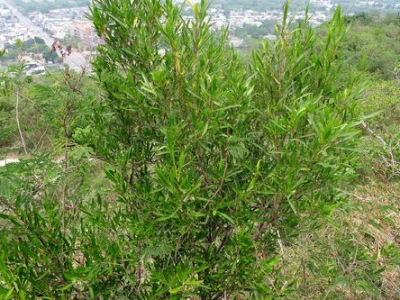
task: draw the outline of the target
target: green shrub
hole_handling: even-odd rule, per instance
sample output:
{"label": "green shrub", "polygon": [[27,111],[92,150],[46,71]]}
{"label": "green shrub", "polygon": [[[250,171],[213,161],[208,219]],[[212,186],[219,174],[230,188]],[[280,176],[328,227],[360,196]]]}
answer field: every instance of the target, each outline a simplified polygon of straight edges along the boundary
{"label": "green shrub", "polygon": [[[93,0],[90,17],[105,43],[99,47],[93,65],[104,95],[86,106],[93,120],[87,130],[77,130],[76,135],[83,144],[92,146],[93,155],[105,164],[104,170],[111,187],[107,192],[101,188],[96,196],[85,196],[73,186],[86,187],[90,170],[81,162],[87,155],[79,155],[84,149],[65,149],[65,167],[48,175],[50,161],[39,168],[50,181],[40,192],[1,196],[2,205],[12,208],[2,214],[8,234],[1,239],[1,294],[14,298],[38,297],[108,299],[208,299],[289,297],[292,279],[279,277],[279,245],[290,245],[299,230],[311,230],[345,198],[340,189],[354,174],[355,154],[353,148],[358,136],[354,111],[357,96],[362,88],[355,74],[340,75],[343,62],[337,58],[341,41],[345,32],[344,21],[338,8],[328,27],[326,36],[319,38],[306,22],[289,27],[287,3],[285,7],[283,24],[277,31],[278,41],[254,53],[249,72],[228,44],[226,31],[217,35],[211,31],[205,1],[192,6],[194,19],[188,22],[181,17],[181,10],[170,1],[146,0]],[[64,110],[64,130],[74,123],[69,110]],[[59,188],[50,179],[59,177]],[[26,178],[38,178],[29,172]],[[63,99],[69,104],[74,99]]]}

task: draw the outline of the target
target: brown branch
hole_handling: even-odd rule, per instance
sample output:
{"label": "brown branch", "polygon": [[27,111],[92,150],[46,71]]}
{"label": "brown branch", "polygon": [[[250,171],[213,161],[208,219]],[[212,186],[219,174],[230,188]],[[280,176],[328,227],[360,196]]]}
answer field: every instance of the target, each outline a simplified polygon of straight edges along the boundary
{"label": "brown branch", "polygon": [[20,87],[18,84],[17,89],[16,96],[15,115],[16,120],[19,133],[19,134],[24,151],[25,155],[28,156],[28,153],[24,137],[20,123],[19,110],[19,106],[20,96],[19,98],[20,92]]}
{"label": "brown branch", "polygon": [[363,130],[364,130],[373,137],[378,140],[379,140],[382,145],[389,155],[390,157],[389,159],[383,155],[384,154],[379,155],[386,164],[389,167],[394,168],[394,172],[397,174],[400,174],[400,167],[399,169],[400,162],[396,160],[395,160],[392,147],[392,141],[388,143],[380,136],[373,131],[365,122],[366,121],[361,121],[360,125]]}

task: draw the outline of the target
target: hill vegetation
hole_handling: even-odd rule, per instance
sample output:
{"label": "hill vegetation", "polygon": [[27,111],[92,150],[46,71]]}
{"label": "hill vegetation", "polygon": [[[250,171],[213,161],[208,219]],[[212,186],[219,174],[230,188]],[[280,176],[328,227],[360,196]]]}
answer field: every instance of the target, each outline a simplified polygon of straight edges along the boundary
{"label": "hill vegetation", "polygon": [[398,14],[389,14],[383,15],[378,13],[366,14],[362,13],[351,17],[347,17],[346,20],[350,27],[349,32],[346,37],[344,44],[344,54],[350,65],[356,66],[363,62],[370,73],[373,73],[375,78],[388,79],[398,79],[399,66],[400,46],[398,42],[400,38],[400,18]]}
{"label": "hill vegetation", "polygon": [[[213,2],[213,6],[218,7],[225,9],[251,9],[257,11],[277,10],[281,10],[285,2],[286,1],[273,1],[253,0],[249,1],[243,0],[216,0]],[[307,5],[309,1],[303,0],[295,0],[297,1],[292,1],[291,5],[291,9],[295,10],[299,8],[303,10]]]}
{"label": "hill vegetation", "polygon": [[[380,11],[389,13],[395,11],[398,7],[398,1],[394,0],[377,0],[373,1],[349,0],[337,0],[332,2],[336,5],[340,5],[346,13],[356,13],[371,12],[379,10]],[[214,7],[226,9],[249,9],[258,11],[281,10],[285,2],[284,0],[275,1],[259,0],[215,0],[211,3]],[[317,1],[297,0],[292,0],[290,9],[293,11],[303,11],[308,4],[311,11],[324,9],[324,6],[321,6],[321,0],[318,4]],[[328,1],[329,5],[332,1]]]}
{"label": "hill vegetation", "polygon": [[6,43],[4,46],[5,53],[0,57],[0,60],[4,63],[15,63],[18,59],[20,55],[20,57],[26,54],[28,54],[39,60],[46,59],[44,60],[53,62],[58,61],[58,57],[57,53],[51,51],[50,47],[46,45],[44,40],[38,37],[34,37],[23,42],[19,40],[18,42],[14,44]]}
{"label": "hill vegetation", "polygon": [[22,0],[12,0],[17,5],[19,9],[25,13],[36,11],[43,13],[47,13],[51,10],[56,9],[70,8],[77,7],[85,7],[90,4],[90,0],[70,0],[66,1],[62,0],[54,0],[50,1],[46,0],[40,1],[30,0],[26,1]]}
{"label": "hill vegetation", "polygon": [[276,41],[263,43],[244,60],[228,43],[228,32],[212,32],[205,1],[192,6],[194,19],[186,23],[180,16],[182,11],[170,1],[93,0],[90,17],[104,42],[93,61],[94,74],[76,73],[67,69],[60,73],[41,76],[26,76],[24,62],[10,66],[0,74],[0,157],[19,156],[21,161],[0,168],[0,299],[270,299],[274,298],[325,299],[396,299],[400,297],[399,281],[400,249],[399,184],[400,162],[398,119],[400,88],[396,77],[397,67],[389,59],[378,68],[360,62],[364,56],[370,57],[372,45],[354,43],[353,30],[360,30],[383,48],[398,37],[396,19],[366,15],[348,18],[337,8],[331,21],[320,28],[312,28],[306,21],[292,24],[288,16],[289,5],[285,4],[282,25],[276,28]]}

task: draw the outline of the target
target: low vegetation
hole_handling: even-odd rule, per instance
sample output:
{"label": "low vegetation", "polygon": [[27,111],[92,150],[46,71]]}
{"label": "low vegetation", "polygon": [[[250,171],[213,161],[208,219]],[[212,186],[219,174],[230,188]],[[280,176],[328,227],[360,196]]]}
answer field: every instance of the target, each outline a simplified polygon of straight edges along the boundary
{"label": "low vegetation", "polygon": [[227,43],[228,32],[214,33],[208,20],[205,0],[192,6],[194,19],[186,23],[180,16],[182,11],[170,1],[93,0],[90,17],[103,41],[93,62],[94,75],[65,70],[58,75],[26,76],[23,62],[1,72],[0,123],[0,157],[19,156],[21,161],[0,168],[0,299],[274,299],[395,299],[400,297],[399,281],[400,265],[399,143],[397,112],[400,89],[396,78],[387,78],[373,68],[368,76],[348,50],[348,19],[337,9],[331,21],[322,30],[313,28],[306,22],[290,24],[287,3],[284,8],[284,19],[276,31],[277,41],[262,44],[246,62]]}

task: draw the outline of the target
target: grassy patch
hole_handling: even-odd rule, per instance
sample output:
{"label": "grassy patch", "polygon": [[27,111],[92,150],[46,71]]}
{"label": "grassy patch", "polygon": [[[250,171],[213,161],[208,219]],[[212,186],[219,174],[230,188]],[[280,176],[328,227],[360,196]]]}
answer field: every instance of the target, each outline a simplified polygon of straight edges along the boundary
{"label": "grassy patch", "polygon": [[400,189],[400,183],[377,183],[375,184],[361,185],[355,189],[351,200],[341,209],[337,210],[326,224],[313,232],[305,232],[301,235],[296,244],[283,249],[283,273],[290,278],[296,278],[297,295],[302,299],[398,299],[400,295],[400,288],[398,284],[400,277],[400,214],[400,204],[398,200]]}

